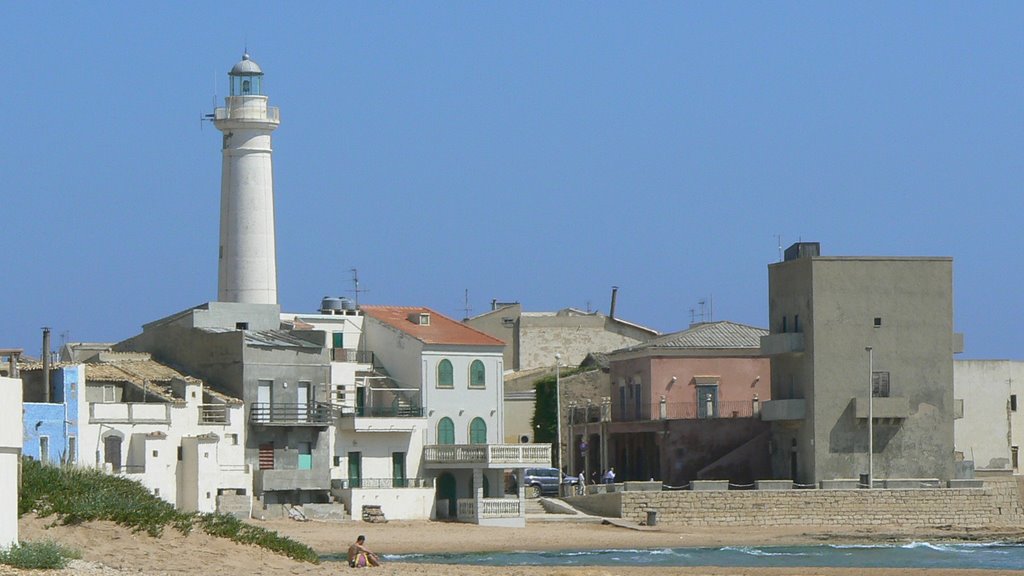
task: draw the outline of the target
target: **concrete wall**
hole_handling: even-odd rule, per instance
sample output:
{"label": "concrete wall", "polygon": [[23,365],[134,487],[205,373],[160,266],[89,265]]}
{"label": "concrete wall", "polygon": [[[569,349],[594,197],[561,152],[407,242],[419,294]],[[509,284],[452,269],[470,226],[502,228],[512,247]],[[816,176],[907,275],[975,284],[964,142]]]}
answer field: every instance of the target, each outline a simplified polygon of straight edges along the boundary
{"label": "concrete wall", "polygon": [[653,331],[595,313],[589,314],[566,308],[556,313],[523,313],[520,304],[512,304],[465,321],[467,325],[493,336],[505,342],[504,365],[514,370],[528,370],[555,365],[555,353],[561,353],[563,364],[576,366],[591,352],[608,352],[646,341],[657,334]]}
{"label": "concrete wall", "polygon": [[4,549],[18,543],[18,513],[19,475],[21,455],[23,425],[22,414],[22,380],[0,376],[0,549]]}
{"label": "concrete wall", "polygon": [[561,353],[563,364],[573,366],[580,364],[589,352],[608,352],[637,344],[651,338],[653,334],[621,323],[601,315],[555,315],[551,314],[537,315],[527,313],[522,315],[519,326],[519,361],[517,369],[524,370],[555,365],[555,353]]}
{"label": "concrete wall", "polygon": [[817,257],[797,259],[769,265],[770,328],[773,334],[781,332],[785,316],[787,331],[804,332],[805,351],[774,357],[772,367],[772,399],[805,398],[808,416],[803,421],[783,423],[775,427],[773,467],[778,478],[790,477],[791,456],[795,453],[798,465],[795,481],[805,484],[827,479],[856,477],[868,471],[867,419],[855,417],[855,397],[866,401],[869,382],[867,345],[873,348],[874,370],[890,372],[892,397],[906,398],[910,410],[906,418],[875,422],[873,451],[875,478],[951,478],[953,474],[953,389],[952,260],[948,258]]}
{"label": "concrete wall", "polygon": [[[963,402],[963,417],[954,421],[955,449],[958,457],[973,461],[975,470],[1015,472],[1012,461],[1013,447],[1020,447],[1024,430],[1024,362],[1004,360],[959,360],[954,362],[954,397]],[[1016,394],[1017,409],[1013,411],[1011,399]]]}
{"label": "concrete wall", "polygon": [[819,526],[874,527],[882,525],[939,528],[951,526],[955,529],[995,527],[1017,527],[1024,519],[1024,510],[1017,485],[1012,479],[1001,479],[987,483],[985,488],[963,489],[865,490],[717,491],[625,492],[570,498],[569,503],[584,511],[611,517],[617,511],[621,518],[638,523],[645,520],[647,510],[657,510],[659,523],[692,526]]}
{"label": "concrete wall", "polygon": [[432,516],[434,505],[434,488],[402,488],[400,489],[360,489],[343,491],[340,497],[349,510],[353,520],[362,520],[362,506],[367,505],[379,505],[387,520],[429,520]]}

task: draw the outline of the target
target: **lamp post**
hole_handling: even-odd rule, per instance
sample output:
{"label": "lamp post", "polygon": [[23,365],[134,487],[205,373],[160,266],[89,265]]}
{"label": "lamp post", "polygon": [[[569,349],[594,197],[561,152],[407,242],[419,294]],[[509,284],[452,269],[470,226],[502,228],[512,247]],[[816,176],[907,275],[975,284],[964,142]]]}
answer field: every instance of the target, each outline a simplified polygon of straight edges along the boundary
{"label": "lamp post", "polygon": [[[557,467],[561,472],[562,464],[562,448],[561,425],[560,394],[560,367],[561,353],[555,353],[556,367],[556,439],[557,461]],[[561,477],[559,477],[559,484],[561,484]]]}
{"label": "lamp post", "polygon": [[865,348],[868,354],[869,365],[868,384],[868,420],[867,424],[868,434],[868,489],[873,489],[873,348],[869,346]]}

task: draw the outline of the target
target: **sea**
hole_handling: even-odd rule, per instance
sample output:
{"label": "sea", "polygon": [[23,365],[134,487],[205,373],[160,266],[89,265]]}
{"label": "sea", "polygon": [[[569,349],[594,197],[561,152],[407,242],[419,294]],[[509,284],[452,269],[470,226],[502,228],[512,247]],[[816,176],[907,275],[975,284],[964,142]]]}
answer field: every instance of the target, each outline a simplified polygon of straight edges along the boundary
{"label": "sea", "polygon": [[398,562],[469,565],[576,566],[601,566],[628,565],[644,567],[698,566],[751,567],[815,567],[920,568],[1024,570],[1024,543],[943,543],[913,542],[904,544],[830,545],[794,546],[738,546],[695,548],[576,550],[534,552],[527,551],[455,554],[418,554],[386,555],[383,559]]}

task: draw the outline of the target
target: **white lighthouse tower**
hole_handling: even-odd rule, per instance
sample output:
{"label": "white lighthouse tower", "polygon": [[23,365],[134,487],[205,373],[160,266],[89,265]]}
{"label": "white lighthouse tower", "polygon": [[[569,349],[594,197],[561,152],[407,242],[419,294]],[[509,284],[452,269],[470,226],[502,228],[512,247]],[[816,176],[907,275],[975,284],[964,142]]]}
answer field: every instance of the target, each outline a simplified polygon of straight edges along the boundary
{"label": "white lighthouse tower", "polygon": [[223,133],[218,295],[218,302],[277,304],[277,288],[271,133],[279,126],[279,109],[268,105],[268,97],[263,94],[263,71],[247,54],[229,71],[230,95],[225,98],[225,107],[217,107],[214,114],[214,126]]}

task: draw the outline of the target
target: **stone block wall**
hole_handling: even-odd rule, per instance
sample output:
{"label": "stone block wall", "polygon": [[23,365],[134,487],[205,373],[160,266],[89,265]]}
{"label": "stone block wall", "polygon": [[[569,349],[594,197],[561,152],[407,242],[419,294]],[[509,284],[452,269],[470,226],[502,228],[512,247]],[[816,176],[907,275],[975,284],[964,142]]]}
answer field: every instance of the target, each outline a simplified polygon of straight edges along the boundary
{"label": "stone block wall", "polygon": [[1024,521],[1024,509],[1015,481],[987,483],[985,488],[960,489],[849,490],[735,491],[622,492],[605,496],[621,498],[621,518],[639,523],[645,519],[648,510],[657,510],[660,523],[696,526],[772,526],[795,525],[820,526],[862,526],[891,525],[913,527],[931,527],[950,526],[965,528],[1017,525]]}

